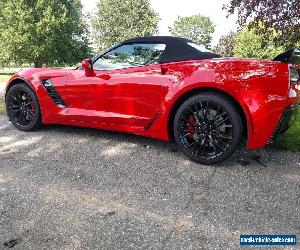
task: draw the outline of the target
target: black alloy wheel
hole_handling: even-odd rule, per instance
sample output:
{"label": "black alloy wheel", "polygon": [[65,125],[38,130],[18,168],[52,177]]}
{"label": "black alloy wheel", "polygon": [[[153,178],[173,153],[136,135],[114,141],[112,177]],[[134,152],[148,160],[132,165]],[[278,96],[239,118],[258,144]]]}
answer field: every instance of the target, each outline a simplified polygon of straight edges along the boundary
{"label": "black alloy wheel", "polygon": [[24,83],[20,83],[15,85],[11,87],[7,93],[6,98],[6,108],[9,119],[16,128],[23,131],[28,131],[36,129],[40,127],[41,123],[41,114],[39,104],[36,96],[32,89]]}
{"label": "black alloy wheel", "polygon": [[192,97],[183,103],[177,112],[174,122],[174,136],[177,143],[183,152],[193,160],[198,163],[210,165],[223,161],[231,155],[240,143],[242,135],[242,124],[240,115],[230,100],[224,96],[212,93],[203,93]]}

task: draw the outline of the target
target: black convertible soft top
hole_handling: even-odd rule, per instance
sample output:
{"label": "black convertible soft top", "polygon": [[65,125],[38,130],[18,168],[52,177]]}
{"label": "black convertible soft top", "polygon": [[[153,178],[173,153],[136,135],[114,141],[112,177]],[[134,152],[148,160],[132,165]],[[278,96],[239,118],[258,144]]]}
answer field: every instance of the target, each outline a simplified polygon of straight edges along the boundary
{"label": "black convertible soft top", "polygon": [[127,44],[140,43],[157,43],[166,45],[166,49],[162,54],[160,58],[160,63],[176,62],[180,61],[195,60],[217,58],[222,57],[219,55],[211,52],[207,52],[201,51],[188,44],[194,42],[184,38],[175,37],[171,36],[149,36],[147,37],[142,37],[134,38],[127,40],[123,42],[118,46]]}

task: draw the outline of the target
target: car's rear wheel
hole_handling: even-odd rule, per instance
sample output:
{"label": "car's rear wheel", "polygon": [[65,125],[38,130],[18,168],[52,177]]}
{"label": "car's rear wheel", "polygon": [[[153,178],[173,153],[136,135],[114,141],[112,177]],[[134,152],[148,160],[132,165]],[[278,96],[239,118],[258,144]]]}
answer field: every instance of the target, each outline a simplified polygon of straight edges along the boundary
{"label": "car's rear wheel", "polygon": [[15,85],[11,87],[7,93],[6,98],[6,104],[7,114],[10,120],[14,126],[20,130],[24,131],[28,131],[38,129],[41,125],[41,114],[39,104],[36,96],[32,89],[24,83],[20,83]]}
{"label": "car's rear wheel", "polygon": [[183,103],[178,110],[175,116],[174,123],[174,137],[180,149],[195,162],[208,165],[218,163],[228,158],[234,151],[240,143],[242,135],[242,125],[241,118],[238,111],[229,99],[218,94],[210,93],[201,93],[190,98]]}

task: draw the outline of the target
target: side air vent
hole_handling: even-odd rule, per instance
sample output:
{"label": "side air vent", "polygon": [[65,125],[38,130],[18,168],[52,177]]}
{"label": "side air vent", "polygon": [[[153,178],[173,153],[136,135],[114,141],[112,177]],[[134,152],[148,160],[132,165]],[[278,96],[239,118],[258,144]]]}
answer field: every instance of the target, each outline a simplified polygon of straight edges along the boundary
{"label": "side air vent", "polygon": [[63,99],[61,98],[50,80],[44,80],[43,79],[42,84],[49,95],[59,108],[66,108],[67,106]]}

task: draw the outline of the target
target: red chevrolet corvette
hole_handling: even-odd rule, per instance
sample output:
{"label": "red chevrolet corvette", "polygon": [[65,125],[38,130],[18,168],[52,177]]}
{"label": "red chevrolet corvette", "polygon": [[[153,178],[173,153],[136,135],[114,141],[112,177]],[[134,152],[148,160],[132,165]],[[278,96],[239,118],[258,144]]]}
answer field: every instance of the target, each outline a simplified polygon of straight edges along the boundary
{"label": "red chevrolet corvette", "polygon": [[162,37],[156,36],[131,39],[123,42],[105,53],[83,61],[82,66],[74,70],[48,68],[24,70],[11,78],[6,87],[6,104],[8,117],[16,128],[27,131],[39,128],[43,124],[62,124],[128,132],[167,141],[174,139],[182,151],[194,161],[205,164],[213,164],[222,161],[230,156],[238,146],[243,136],[247,138],[247,149],[251,150],[264,147],[273,141],[277,134],[285,131],[290,125],[300,99],[300,91],[299,72],[294,65],[300,64],[300,50],[292,49],[276,57],[273,61],[250,59],[223,58],[197,45],[189,40],[173,37]]}

